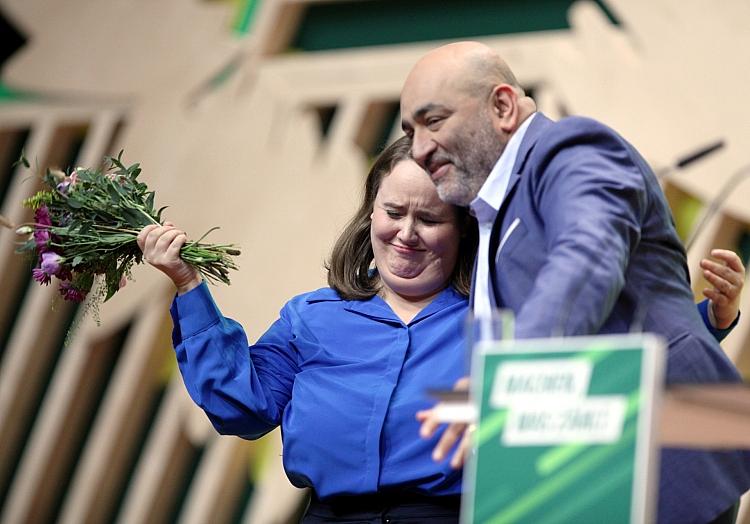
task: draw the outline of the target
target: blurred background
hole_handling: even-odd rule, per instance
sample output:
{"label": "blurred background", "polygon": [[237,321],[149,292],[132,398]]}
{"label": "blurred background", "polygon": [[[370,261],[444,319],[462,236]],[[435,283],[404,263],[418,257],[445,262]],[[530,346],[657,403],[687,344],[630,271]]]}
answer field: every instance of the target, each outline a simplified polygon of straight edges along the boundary
{"label": "blurred background", "polygon": [[[384,145],[401,134],[398,101],[401,85],[412,64],[427,50],[452,39],[478,39],[501,51],[544,113],[556,119],[569,114],[589,115],[608,123],[636,145],[658,173],[688,251],[696,298],[705,286],[697,263],[713,246],[734,249],[750,266],[750,104],[746,104],[746,87],[750,82],[750,4],[745,0],[533,0],[47,0],[0,0],[0,213],[18,224],[31,218],[21,202],[40,188],[31,171],[13,165],[23,150],[35,169],[101,165],[103,157],[124,149],[124,161],[143,165],[141,179],[157,192],[157,205],[169,205],[164,216],[197,238],[212,226],[221,226],[207,240],[237,243],[243,250],[231,285],[211,289],[225,314],[240,321],[254,341],[276,317],[282,303],[295,294],[325,285],[324,263],[333,241],[355,208],[370,161]],[[168,309],[174,291],[170,282],[149,267],[134,270],[133,281],[95,315],[57,299],[55,286],[40,287],[31,278],[31,263],[14,253],[14,232],[0,230],[0,523],[168,523],[294,523],[306,494],[289,486],[281,468],[278,430],[257,442],[218,436],[187,395],[175,366]],[[750,372],[750,321],[744,319],[722,345],[746,377]],[[713,145],[716,150],[691,163],[688,158]],[[744,291],[742,310],[750,312],[750,292]],[[750,522],[744,507],[739,520]]]}

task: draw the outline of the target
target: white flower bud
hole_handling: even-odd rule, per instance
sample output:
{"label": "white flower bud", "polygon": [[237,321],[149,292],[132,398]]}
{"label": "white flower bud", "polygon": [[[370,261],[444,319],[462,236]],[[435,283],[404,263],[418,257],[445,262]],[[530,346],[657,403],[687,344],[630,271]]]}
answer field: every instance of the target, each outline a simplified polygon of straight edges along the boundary
{"label": "white flower bud", "polygon": [[62,182],[66,177],[65,173],[62,171],[58,169],[48,169],[48,173],[58,182]]}

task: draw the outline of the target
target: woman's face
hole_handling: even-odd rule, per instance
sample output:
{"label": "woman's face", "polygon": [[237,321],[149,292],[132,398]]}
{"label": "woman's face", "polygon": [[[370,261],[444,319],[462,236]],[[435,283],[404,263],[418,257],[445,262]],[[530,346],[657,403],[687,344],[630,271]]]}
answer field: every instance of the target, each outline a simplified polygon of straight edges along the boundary
{"label": "woman's face", "polygon": [[440,200],[435,187],[425,172],[412,160],[405,160],[398,163],[390,174],[384,176],[375,200],[371,217],[371,238],[376,266],[384,288],[385,298],[391,293],[413,299],[425,299],[446,287],[456,264],[460,235],[454,208]]}

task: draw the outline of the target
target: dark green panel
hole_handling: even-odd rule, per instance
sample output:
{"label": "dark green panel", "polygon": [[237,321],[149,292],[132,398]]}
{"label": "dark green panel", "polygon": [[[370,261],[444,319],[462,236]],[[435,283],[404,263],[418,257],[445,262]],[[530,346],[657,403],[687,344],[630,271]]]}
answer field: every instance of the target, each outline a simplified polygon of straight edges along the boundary
{"label": "dark green panel", "polygon": [[741,258],[748,271],[750,271],[750,230],[744,230],[740,235],[737,241],[737,248],[736,250]]}
{"label": "dark green panel", "polygon": [[27,37],[16,26],[11,19],[7,18],[1,7],[0,10],[0,66],[20,48],[27,42]]}
{"label": "dark green panel", "polygon": [[[27,38],[14,24],[11,20],[6,17],[0,7],[0,71],[5,61],[9,58],[26,43]],[[0,81],[0,104],[25,99],[28,95],[20,91],[13,89]]]}
{"label": "dark green panel", "polygon": [[[459,39],[492,35],[564,29],[568,27],[567,13],[574,0],[539,0],[531,1],[509,0],[472,0],[448,2],[436,2],[432,0],[366,0],[359,1],[311,4],[307,9],[291,47],[298,50],[309,51],[392,44],[445,39]],[[611,20],[616,23],[612,15],[601,2],[597,2]]]}

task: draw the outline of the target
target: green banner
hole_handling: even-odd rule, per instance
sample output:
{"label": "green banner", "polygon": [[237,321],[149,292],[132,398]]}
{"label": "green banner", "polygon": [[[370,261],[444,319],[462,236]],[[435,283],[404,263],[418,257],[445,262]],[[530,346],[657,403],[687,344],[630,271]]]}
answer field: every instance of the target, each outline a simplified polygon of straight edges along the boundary
{"label": "green banner", "polygon": [[476,347],[472,373],[473,389],[480,420],[475,435],[475,452],[466,469],[462,523],[627,523],[652,521],[658,447],[652,437],[656,401],[663,381],[663,344],[656,337],[627,335],[495,342]]}

